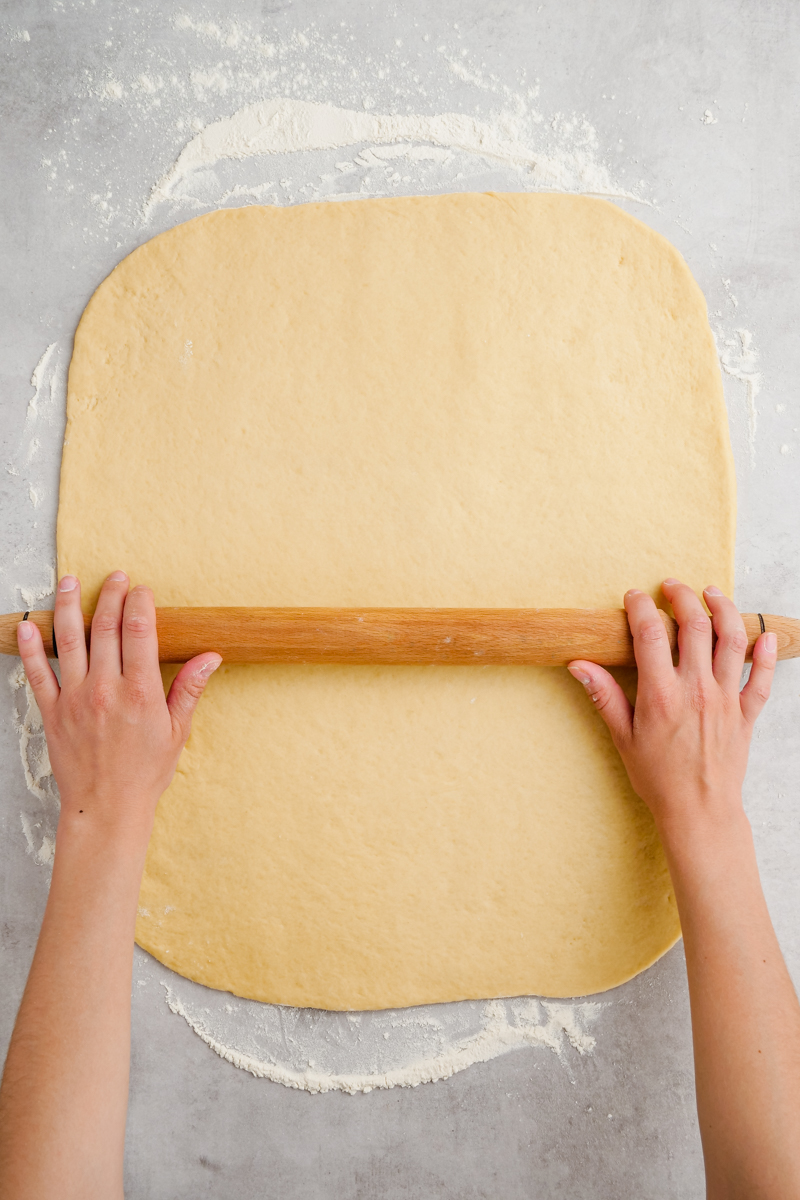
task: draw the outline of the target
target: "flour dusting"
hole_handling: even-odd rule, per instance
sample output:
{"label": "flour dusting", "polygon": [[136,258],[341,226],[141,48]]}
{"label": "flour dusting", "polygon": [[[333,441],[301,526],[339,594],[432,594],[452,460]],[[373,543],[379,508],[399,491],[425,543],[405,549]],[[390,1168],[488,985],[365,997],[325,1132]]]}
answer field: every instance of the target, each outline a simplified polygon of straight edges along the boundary
{"label": "flour dusting", "polygon": [[[180,195],[180,186],[195,173],[227,160],[335,149],[370,143],[355,159],[360,166],[385,168],[387,160],[448,162],[457,151],[524,171],[528,187],[639,199],[612,182],[607,169],[591,152],[591,137],[582,150],[575,148],[553,157],[519,140],[519,132],[508,117],[498,119],[494,125],[462,113],[391,115],[344,109],[333,105],[281,98],[246,106],[230,116],[212,123],[190,140],[173,165],[153,189],[143,212],[147,219],[155,205]],[[348,171],[354,163],[337,164],[337,169]],[[389,175],[388,183],[402,182],[402,177]],[[432,143],[431,147],[413,143]]]}
{"label": "flour dusting", "polygon": [[[47,378],[47,371],[54,352],[57,348],[57,343],[53,342],[47,346],[33,370],[31,378],[31,385],[34,389],[34,395],[29,399],[27,415],[28,420],[34,419],[38,414],[39,401]],[[51,392],[54,386],[51,379]]]}
{"label": "flour dusting", "polygon": [[[751,471],[756,466],[756,437],[758,425],[758,413],[757,400],[761,390],[762,382],[762,375],[756,368],[758,353],[754,345],[752,332],[738,327],[732,331],[717,328],[716,339],[721,368],[726,375],[744,384],[747,427],[747,439]],[[727,287],[729,298],[738,308],[738,302]]]}
{"label": "flour dusting", "polygon": [[14,555],[4,558],[0,565],[0,588],[8,598],[4,609],[35,609],[55,593],[55,558],[47,549],[54,544],[56,487],[61,446],[60,430],[63,426],[66,399],[65,374],[61,368],[62,344],[50,341],[40,356],[30,376],[31,395],[27,399],[24,421],[19,431],[19,442],[4,469],[13,481],[8,494],[9,514],[15,509],[17,536]]}
{"label": "flour dusting", "polygon": [[36,813],[20,812],[20,820],[27,851],[39,865],[51,865],[53,858],[59,805],[57,788],[52,773],[40,710],[28,682],[21,662],[18,662],[7,677],[15,699],[15,725],[19,738],[20,756],[28,790],[39,801]]}
{"label": "flour dusting", "polygon": [[163,983],[167,1003],[218,1056],[257,1077],[314,1093],[340,1091],[352,1094],[397,1087],[411,1087],[446,1079],[461,1071],[514,1050],[528,1047],[551,1050],[564,1062],[571,1051],[581,1056],[593,1053],[596,1042],[589,1029],[605,1005],[595,1002],[552,1002],[530,998],[452,1003],[411,1009],[363,1013],[344,1013],[294,1009],[239,1000],[224,994],[207,1004],[207,992],[197,1002],[178,995],[173,984]]}

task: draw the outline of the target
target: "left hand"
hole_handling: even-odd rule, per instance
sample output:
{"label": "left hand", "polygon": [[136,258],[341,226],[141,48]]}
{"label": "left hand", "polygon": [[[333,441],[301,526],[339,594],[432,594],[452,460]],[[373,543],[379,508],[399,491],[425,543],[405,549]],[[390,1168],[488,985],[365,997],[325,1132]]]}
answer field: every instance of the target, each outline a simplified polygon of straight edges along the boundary
{"label": "left hand", "polygon": [[219,653],[205,652],[183,665],[165,698],[159,666],[155,606],[150,588],[138,586],[130,590],[127,574],[117,570],[104,581],[92,623],[91,654],[87,653],[78,579],[68,575],[60,580],[55,604],[54,621],[61,675],[61,686],[47,660],[39,630],[31,621],[18,626],[18,645],[27,676],[42,715],[51,763],[61,796],[60,834],[74,828],[96,831],[113,839],[131,836],[147,845],[157,801],[172,779],[180,753],[190,733],[192,715],[209,677],[222,661]]}

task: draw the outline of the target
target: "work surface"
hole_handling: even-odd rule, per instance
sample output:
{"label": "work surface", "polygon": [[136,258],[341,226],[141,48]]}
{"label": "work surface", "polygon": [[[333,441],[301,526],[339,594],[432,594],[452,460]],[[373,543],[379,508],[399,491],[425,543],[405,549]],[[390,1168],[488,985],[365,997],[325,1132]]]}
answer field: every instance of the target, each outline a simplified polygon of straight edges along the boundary
{"label": "work surface", "polygon": [[[797,110],[800,13],[791,1],[739,4],[702,0],[649,7],[627,0],[606,4],[401,3],[391,11],[361,3],[282,2],[122,6],[58,1],[4,4],[2,26],[4,279],[2,321],[0,611],[50,605],[65,372],[75,323],[94,288],[123,255],[160,230],[220,204],[301,202],[339,196],[559,186],[608,196],[667,236],[682,251],[706,296],[721,355],[739,486],[737,600],[741,608],[800,616],[800,404],[796,393],[800,249],[793,115]],[[586,1035],[532,1048],[520,1048],[418,1088],[312,1095],[246,1073],[217,1056],[165,1002],[164,984],[178,984],[138,950],[134,978],[132,1089],[127,1152],[127,1195],[133,1200],[201,1197],[432,1197],[699,1198],[704,1192],[694,1105],[688,1000],[680,945],[645,974],[602,998]],[[45,903],[55,810],[34,727],[16,728],[26,703],[14,681],[0,685],[0,853],[2,857],[0,1042],[7,1043]],[[746,798],[770,908],[794,978],[800,983],[800,941],[796,929],[800,835],[795,814],[800,768],[800,666],[786,663],[754,741]],[[409,116],[400,155],[375,121],[360,125],[363,139],[329,136],[328,149],[221,161],[204,152],[150,195],[200,128],[261,100],[328,103],[363,114]],[[461,121],[413,120],[462,113]]]}

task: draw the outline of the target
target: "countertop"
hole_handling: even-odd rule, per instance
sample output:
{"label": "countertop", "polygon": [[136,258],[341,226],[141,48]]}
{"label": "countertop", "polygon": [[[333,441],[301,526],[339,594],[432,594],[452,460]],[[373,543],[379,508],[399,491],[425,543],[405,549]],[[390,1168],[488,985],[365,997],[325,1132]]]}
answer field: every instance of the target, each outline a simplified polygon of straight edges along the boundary
{"label": "countertop", "polygon": [[[684,255],[706,296],[721,355],[738,481],[737,601],[742,608],[800,616],[800,344],[795,333],[800,313],[800,181],[794,122],[799,100],[800,8],[790,0],[701,0],[511,3],[500,0],[400,0],[392,6],[353,0],[247,0],[121,5],[109,0],[6,0],[0,15],[3,263],[1,371],[0,611],[51,605],[65,372],[75,325],[94,288],[126,253],[161,229],[220,203],[297,203],[356,186],[362,194],[550,186],[602,192],[669,238]],[[157,985],[134,986],[132,1070],[126,1173],[129,1200],[218,1198],[529,1198],[691,1200],[705,1194],[696,1118],[685,968],[680,944],[643,975],[603,997],[592,1054],[521,1048],[436,1083],[360,1094],[306,1094],[248,1074],[215,1055],[167,1005]],[[404,167],[351,147],[297,163],[227,162],[194,176],[178,200],[142,216],[150,191],[199,129],[250,104],[277,97],[322,102],[365,113],[466,114],[545,156],[550,174],[536,179],[508,161],[457,152]],[[4,682],[16,663],[7,658],[0,687],[0,988],[0,1049],[7,1045],[45,903],[55,806],[45,774],[28,787],[19,752],[22,693]],[[754,742],[745,794],[769,905],[793,977],[800,982],[798,779],[800,775],[800,663],[783,664]]]}

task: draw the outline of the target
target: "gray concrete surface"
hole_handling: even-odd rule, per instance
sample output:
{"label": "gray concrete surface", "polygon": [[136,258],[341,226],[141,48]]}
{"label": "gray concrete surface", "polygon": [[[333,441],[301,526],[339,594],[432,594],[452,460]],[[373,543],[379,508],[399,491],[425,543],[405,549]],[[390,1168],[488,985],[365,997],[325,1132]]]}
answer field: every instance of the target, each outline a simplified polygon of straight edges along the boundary
{"label": "gray concrete surface", "polygon": [[[800,161],[796,150],[800,8],[791,0],[578,0],[517,4],[496,0],[402,0],[394,6],[350,0],[244,0],[123,5],[109,0],[5,0],[0,8],[2,237],[0,537],[0,612],[21,607],[21,589],[46,590],[53,554],[63,391],[39,395],[37,420],[26,423],[32,369],[50,342],[66,364],[71,333],[92,290],[123,255],[156,230],[191,214],[166,214],[149,230],[136,221],[137,206],[189,137],[193,118],[206,123],[258,98],[285,94],[361,108],[367,80],[375,111],[467,111],[489,119],[509,95],[538,86],[541,138],[549,137],[554,114],[583,114],[597,132],[597,152],[620,181],[655,204],[624,204],[680,247],[705,292],[731,368],[752,378],[724,376],[740,487],[737,598],[743,608],[800,614],[800,345],[795,334],[800,307]],[[134,997],[133,1061],[126,1176],[130,1200],[194,1200],[199,1197],[382,1198],[696,1198],[704,1193],[694,1106],[688,1004],[680,946],[649,971],[606,998],[595,1055],[561,1062],[547,1050],[522,1050],[417,1090],[312,1096],[250,1077],[218,1058],[151,993]],[[746,795],[770,907],[794,977],[800,980],[798,778],[800,774],[800,665],[784,665],[754,745]],[[46,828],[48,804],[28,793],[20,762],[12,692],[0,681],[0,1051],[7,1044],[46,897],[48,872],[27,851],[20,813]],[[461,187],[515,186],[513,178],[477,167]],[[737,329],[750,331],[758,362],[736,353]],[[258,35],[265,67],[258,77],[252,65]]]}

